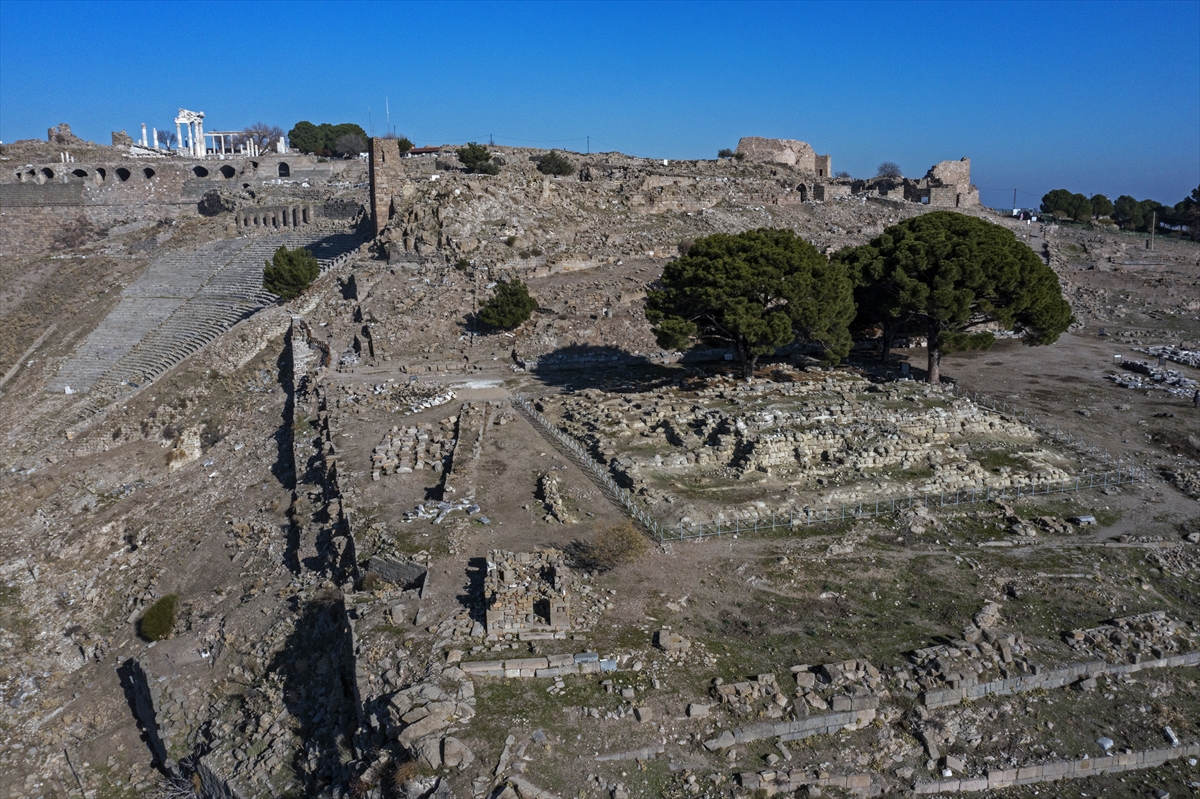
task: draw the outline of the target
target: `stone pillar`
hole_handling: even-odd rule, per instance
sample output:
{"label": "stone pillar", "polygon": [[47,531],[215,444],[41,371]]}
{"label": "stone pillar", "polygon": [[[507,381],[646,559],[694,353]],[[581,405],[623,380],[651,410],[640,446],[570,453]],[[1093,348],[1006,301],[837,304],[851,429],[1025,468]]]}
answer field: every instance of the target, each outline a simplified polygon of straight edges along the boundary
{"label": "stone pillar", "polygon": [[176,146],[178,150],[181,147],[182,143],[180,124],[177,119],[176,124]]}
{"label": "stone pillar", "polygon": [[159,144],[157,136],[157,128],[155,127],[151,129],[153,133],[152,146],[155,149],[159,149]]}
{"label": "stone pillar", "polygon": [[206,157],[206,148],[203,130],[203,121],[198,119],[196,123],[198,134],[198,138],[200,150],[199,149],[198,157],[202,159]]}
{"label": "stone pillar", "polygon": [[147,127],[145,123],[141,123],[141,147],[148,147],[147,140]]}

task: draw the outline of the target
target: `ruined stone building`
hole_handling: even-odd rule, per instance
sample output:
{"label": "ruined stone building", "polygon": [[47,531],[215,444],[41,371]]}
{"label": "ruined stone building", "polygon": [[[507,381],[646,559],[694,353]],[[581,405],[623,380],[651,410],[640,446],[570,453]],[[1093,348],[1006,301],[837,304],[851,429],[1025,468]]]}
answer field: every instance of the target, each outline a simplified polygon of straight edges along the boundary
{"label": "ruined stone building", "polygon": [[970,158],[964,157],[957,161],[949,160],[940,162],[932,167],[922,179],[910,183],[906,196],[910,200],[927,203],[931,206],[951,208],[968,207],[976,207],[980,205],[978,188],[970,183]]}

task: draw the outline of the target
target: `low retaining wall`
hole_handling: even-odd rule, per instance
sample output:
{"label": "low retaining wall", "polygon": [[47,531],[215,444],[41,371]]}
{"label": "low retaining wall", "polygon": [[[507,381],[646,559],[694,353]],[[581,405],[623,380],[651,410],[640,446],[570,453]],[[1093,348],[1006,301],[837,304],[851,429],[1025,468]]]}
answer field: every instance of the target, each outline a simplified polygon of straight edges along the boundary
{"label": "low retaining wall", "polygon": [[818,778],[806,771],[797,769],[789,772],[785,771],[742,772],[738,774],[738,781],[745,788],[752,791],[760,790],[769,796],[778,793],[792,793],[807,786],[843,788],[860,795],[878,795],[881,791],[873,786],[873,775],[869,773],[830,776]]}
{"label": "low retaining wall", "polygon": [[1200,665],[1200,652],[1192,652],[1159,659],[1147,660],[1129,664],[1110,664],[1102,660],[1068,666],[1064,668],[972,685],[966,685],[926,691],[921,696],[922,704],[931,709],[956,705],[964,701],[981,699],[989,695],[1008,695],[1030,691],[1040,688],[1048,689],[1057,688],[1103,675],[1119,676],[1154,668],[1193,666]]}
{"label": "low retaining wall", "polygon": [[577,654],[551,655],[544,657],[486,661],[463,662],[458,665],[464,673],[472,677],[522,678],[554,678],[569,674],[587,674],[617,671],[617,661],[610,659],[601,659],[597,653],[586,652]]}
{"label": "low retaining wall", "polygon": [[987,770],[986,776],[946,779],[916,785],[914,792],[919,795],[993,790],[1007,787],[1129,771],[1157,766],[1174,759],[1200,756],[1200,743],[1175,748],[1151,750],[1094,758],[1053,762],[1008,769]]}
{"label": "low retaining wall", "polygon": [[789,722],[766,722],[726,731],[704,743],[705,747],[711,751],[778,736],[782,741],[800,740],[814,735],[833,733],[846,728],[859,729],[874,720],[879,701],[878,697],[856,697],[851,699],[851,708],[840,712],[809,717]]}

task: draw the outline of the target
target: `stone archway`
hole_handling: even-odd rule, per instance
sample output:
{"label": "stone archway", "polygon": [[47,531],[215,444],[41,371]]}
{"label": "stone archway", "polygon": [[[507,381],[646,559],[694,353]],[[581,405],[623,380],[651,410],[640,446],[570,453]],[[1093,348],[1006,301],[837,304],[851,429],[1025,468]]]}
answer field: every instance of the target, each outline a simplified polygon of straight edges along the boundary
{"label": "stone archway", "polygon": [[285,162],[280,162],[277,169],[279,177],[290,177],[290,166]]}

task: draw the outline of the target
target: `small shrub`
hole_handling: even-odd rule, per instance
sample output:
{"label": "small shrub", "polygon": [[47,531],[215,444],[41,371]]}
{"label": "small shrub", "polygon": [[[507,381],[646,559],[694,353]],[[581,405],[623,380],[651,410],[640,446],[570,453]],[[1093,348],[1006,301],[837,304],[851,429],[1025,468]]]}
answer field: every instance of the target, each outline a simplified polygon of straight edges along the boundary
{"label": "small shrub", "polygon": [[147,610],[140,621],[139,630],[142,637],[150,641],[160,641],[169,638],[174,629],[178,603],[178,596],[174,594],[169,594],[162,597]]}
{"label": "small shrub", "polygon": [[495,175],[499,173],[499,165],[493,162],[493,158],[489,150],[485,146],[472,142],[457,150],[457,156],[468,172],[482,174]]}
{"label": "small shrub", "polygon": [[517,327],[528,320],[537,306],[537,301],[530,296],[527,285],[515,278],[513,280],[497,283],[494,295],[485,302],[479,313],[479,320],[487,326],[494,329],[509,330]]}
{"label": "small shrub", "polygon": [[734,158],[734,151],[728,148],[723,148],[718,151],[718,158],[721,159]]}
{"label": "small shrub", "polygon": [[551,152],[541,158],[536,169],[543,174],[561,176],[569,175],[574,173],[574,167],[568,159],[552,150]]}
{"label": "small shrub", "polygon": [[628,520],[619,525],[608,528],[600,533],[590,542],[577,540],[567,545],[566,551],[576,567],[597,571],[607,571],[623,564],[633,562],[644,554],[648,548],[647,540]]}
{"label": "small shrub", "polygon": [[470,260],[464,257],[460,257],[454,264],[454,268],[460,271],[466,271],[471,265]]}
{"label": "small shrub", "polygon": [[733,156],[736,160],[740,161],[745,158],[745,153],[738,151],[740,152],[735,152]]}
{"label": "small shrub", "polygon": [[280,246],[274,254],[272,261],[266,262],[263,274],[263,286],[265,290],[275,294],[285,301],[296,298],[315,280],[320,276],[320,267],[318,261],[308,250],[301,248],[290,250],[285,246]]}

